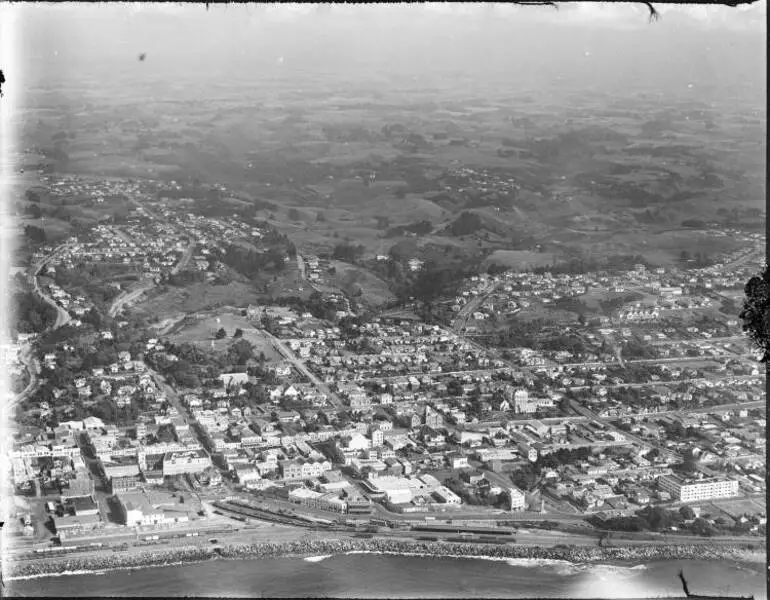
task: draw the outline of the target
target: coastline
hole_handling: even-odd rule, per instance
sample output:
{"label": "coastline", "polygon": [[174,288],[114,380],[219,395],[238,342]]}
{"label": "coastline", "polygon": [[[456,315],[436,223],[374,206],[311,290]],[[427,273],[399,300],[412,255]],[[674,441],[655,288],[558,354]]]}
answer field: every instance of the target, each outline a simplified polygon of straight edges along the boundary
{"label": "coastline", "polygon": [[732,546],[679,545],[612,547],[606,548],[579,546],[548,548],[513,546],[493,546],[481,544],[395,540],[382,538],[362,539],[349,538],[336,540],[295,541],[291,542],[227,545],[219,547],[187,547],[149,551],[127,556],[113,554],[84,558],[74,557],[58,560],[9,564],[4,577],[7,581],[85,573],[102,574],[107,571],[179,565],[218,559],[240,560],[251,559],[328,557],[336,555],[361,553],[403,555],[442,558],[471,558],[491,560],[508,560],[557,561],[575,564],[635,565],[660,560],[717,560],[754,564],[764,562],[766,553],[737,544]]}

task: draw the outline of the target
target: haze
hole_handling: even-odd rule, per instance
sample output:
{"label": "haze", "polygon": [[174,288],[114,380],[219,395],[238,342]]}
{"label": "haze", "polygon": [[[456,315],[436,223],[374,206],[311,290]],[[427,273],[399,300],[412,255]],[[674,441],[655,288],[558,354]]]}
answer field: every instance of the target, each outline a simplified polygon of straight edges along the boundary
{"label": "haze", "polygon": [[[178,81],[193,79],[209,86],[217,81],[279,76],[295,80],[299,86],[310,74],[337,78],[348,85],[383,74],[413,78],[418,85],[454,84],[462,76],[465,84],[541,89],[567,85],[606,91],[635,89],[687,93],[689,83],[698,86],[698,94],[748,94],[760,100],[765,84],[765,4],[741,8],[658,6],[663,19],[651,23],[644,5],[564,5],[557,11],[549,7],[425,6],[336,6],[320,12],[313,7],[231,6],[145,6],[128,4],[115,6],[90,5],[46,7],[31,5],[23,7],[20,47],[29,84],[97,76],[104,87],[119,81],[139,85],[160,78]],[[140,51],[149,54],[146,63],[135,60]]]}

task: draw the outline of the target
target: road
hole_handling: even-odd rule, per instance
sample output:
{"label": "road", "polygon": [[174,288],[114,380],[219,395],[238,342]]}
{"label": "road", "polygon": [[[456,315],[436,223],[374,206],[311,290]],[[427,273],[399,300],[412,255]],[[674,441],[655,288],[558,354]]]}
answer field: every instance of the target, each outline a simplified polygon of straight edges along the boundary
{"label": "road", "polygon": [[113,318],[119,313],[126,304],[129,304],[137,299],[142,295],[150,290],[155,286],[155,282],[148,282],[132,292],[122,294],[114,300],[108,311],[108,315]]}
{"label": "road", "polygon": [[745,341],[748,339],[746,335],[735,335],[733,336],[721,337],[703,338],[687,340],[660,340],[649,342],[650,345],[656,346],[689,343],[704,343],[711,344],[716,343]]}
{"label": "road", "polygon": [[312,373],[308,367],[280,340],[273,335],[265,331],[266,334],[278,352],[293,364],[297,370],[310,380],[327,398],[336,408],[341,409],[344,405],[342,401],[336,394],[332,393],[328,386]]}
{"label": "road", "polygon": [[296,255],[296,259],[299,275],[298,283],[302,286],[307,285],[313,290],[322,293],[321,289],[317,285],[311,281],[307,279],[306,266],[304,259],[298,251]]}
{"label": "road", "polygon": [[411,372],[404,374],[381,377],[364,378],[357,381],[361,382],[380,382],[385,383],[402,380],[413,376],[418,378],[427,377],[472,376],[489,374],[493,372],[509,371],[514,367],[498,367],[496,368],[490,368],[474,370],[454,371],[445,372],[439,371],[421,372],[423,371]]}
{"label": "road", "polygon": [[13,408],[14,406],[23,402],[35,392],[40,382],[39,376],[40,374],[40,365],[34,355],[33,348],[29,345],[25,345],[20,354],[21,361],[25,364],[28,374],[29,372],[30,380],[24,390],[17,395],[14,399],[9,402],[8,407]]}
{"label": "road", "polygon": [[[40,286],[37,278],[39,273],[46,264],[72,246],[72,244],[66,244],[36,264],[32,266],[32,279],[35,291],[44,301],[55,308],[57,312],[57,317],[52,329],[56,329],[65,325],[72,319],[69,313],[60,306],[50,297],[43,292]],[[35,358],[33,348],[27,344],[21,352],[21,360],[25,365],[30,376],[30,381],[23,391],[19,394],[10,402],[9,406],[12,407],[25,401],[29,396],[35,392],[39,384],[40,366],[38,360]]]}
{"label": "road", "polygon": [[118,227],[114,227],[114,229],[116,233],[125,243],[129,244],[133,243],[133,241],[129,235],[124,231]]}
{"label": "road", "polygon": [[167,219],[158,215],[154,213],[148,208],[134,198],[129,197],[128,200],[137,207],[143,209],[147,214],[149,216],[153,219],[158,220],[170,225]]}
{"label": "road", "polygon": [[296,254],[296,260],[299,274],[301,282],[306,280],[306,268],[304,260],[301,254],[298,251]]}
{"label": "road", "polygon": [[724,264],[720,269],[724,272],[731,270],[753,260],[761,260],[765,252],[761,245],[756,245],[753,250],[744,256],[737,259],[729,263]]}
{"label": "road", "polygon": [[452,329],[457,332],[464,330],[470,317],[487,298],[492,293],[504,282],[500,281],[491,283],[486,286],[464,306],[463,306],[453,322]]}
{"label": "road", "polygon": [[[720,357],[704,356],[697,356],[663,357],[644,359],[634,359],[622,361],[618,351],[617,355],[621,365],[628,364],[650,364],[665,363],[692,362],[699,362],[715,360]],[[557,363],[559,367],[569,368],[607,367],[615,363],[601,362],[583,362],[581,363]],[[754,354],[749,353],[731,356],[732,359],[739,358],[753,358]]]}
{"label": "road", "polygon": [[662,454],[666,454],[675,459],[681,462],[683,459],[680,454],[658,446],[637,436],[622,430],[614,425],[607,419],[598,416],[597,414],[573,400],[568,401],[572,409],[578,413],[588,418],[599,422],[603,422],[608,428],[621,435],[626,439],[634,442],[641,447],[649,449],[657,448]]}
{"label": "road", "polygon": [[175,407],[179,414],[184,419],[187,424],[191,425],[194,421],[187,409],[181,401],[177,392],[173,387],[166,382],[165,378],[155,371],[148,367],[146,371],[153,379],[160,390],[164,392],[169,403]]}
{"label": "road", "polygon": [[56,309],[57,313],[57,317],[52,329],[57,329],[65,325],[71,321],[71,317],[69,313],[44,292],[39,285],[38,276],[40,272],[49,262],[63,253],[74,244],[69,243],[59,248],[49,256],[40,261],[37,265],[33,265],[32,279],[35,291],[44,301]]}
{"label": "road", "polygon": [[180,260],[171,271],[171,274],[174,275],[180,271],[185,269],[190,261],[192,257],[196,243],[195,241],[190,241],[183,255]]}
{"label": "road", "polygon": [[[717,412],[740,409],[749,409],[762,407],[766,405],[765,401],[750,401],[752,402],[734,403],[680,410],[674,410],[640,413],[628,413],[614,417],[598,417],[599,421],[612,420],[616,420],[622,418],[642,418],[659,416],[672,414],[691,413],[706,413]],[[582,416],[580,419],[586,419]],[[517,424],[522,421],[516,421]]]}
{"label": "road", "polygon": [[[638,383],[624,383],[607,385],[583,386],[574,386],[567,388],[574,391],[587,390],[600,387],[607,390],[626,388],[635,388],[651,386],[659,386],[676,385],[684,383],[698,383],[719,381],[719,379],[699,378],[690,378],[686,379],[653,381]],[[760,376],[746,375],[733,375],[724,379],[733,379],[746,381],[756,379],[760,380]]]}

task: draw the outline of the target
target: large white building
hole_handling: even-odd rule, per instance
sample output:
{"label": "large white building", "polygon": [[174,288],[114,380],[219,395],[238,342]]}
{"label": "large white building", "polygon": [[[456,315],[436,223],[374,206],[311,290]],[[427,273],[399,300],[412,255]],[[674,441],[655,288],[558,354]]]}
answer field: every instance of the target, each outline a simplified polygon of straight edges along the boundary
{"label": "large white building", "polygon": [[526,505],[525,495],[522,491],[517,488],[512,487],[508,489],[509,493],[509,510],[513,511],[520,510],[524,510]]}
{"label": "large white building", "polygon": [[461,498],[453,492],[444,486],[439,486],[434,490],[433,495],[439,502],[447,504],[456,505],[461,505]]}
{"label": "large white building", "polygon": [[187,473],[194,473],[203,471],[211,465],[211,461],[207,453],[202,449],[172,452],[165,454],[163,461],[163,475],[166,476]]}
{"label": "large white building", "polygon": [[701,501],[738,495],[739,486],[738,481],[727,479],[686,480],[676,475],[666,475],[658,479],[659,485],[661,489],[670,493],[673,498],[684,502]]}

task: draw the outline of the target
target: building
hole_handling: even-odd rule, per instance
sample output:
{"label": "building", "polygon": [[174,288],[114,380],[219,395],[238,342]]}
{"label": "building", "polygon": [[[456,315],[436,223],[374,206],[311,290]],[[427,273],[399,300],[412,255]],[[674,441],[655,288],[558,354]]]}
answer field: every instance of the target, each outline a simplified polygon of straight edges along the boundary
{"label": "building", "polygon": [[75,516],[91,516],[99,514],[99,509],[97,504],[91,496],[82,497],[72,498],[67,501],[67,505],[73,508]]}
{"label": "building", "polygon": [[140,474],[140,466],[136,463],[133,462],[129,463],[103,463],[103,470],[105,475],[105,479],[108,483],[113,479],[127,477],[138,477]]}
{"label": "building", "polygon": [[675,475],[664,475],[657,480],[661,489],[671,494],[672,498],[684,502],[701,501],[738,495],[739,487],[738,481],[720,478],[696,480],[687,480]]}
{"label": "building", "polygon": [[211,460],[205,450],[201,449],[183,451],[169,452],[164,455],[163,462],[163,477],[186,473],[195,473],[203,471],[211,466]]}
{"label": "building", "polygon": [[54,525],[58,536],[61,541],[74,537],[91,534],[96,536],[96,531],[105,526],[97,510],[97,514],[77,515],[60,517],[54,518]]}
{"label": "building", "polygon": [[429,427],[433,429],[438,429],[442,427],[444,423],[441,414],[429,406],[426,405],[424,419],[425,417],[425,424]]}
{"label": "building", "polygon": [[347,502],[333,492],[320,493],[306,488],[300,487],[290,491],[288,495],[290,501],[309,507],[339,513],[347,513]]}
{"label": "building", "polygon": [[513,406],[514,412],[519,414],[524,413],[534,413],[537,409],[537,402],[534,400],[529,398],[528,392],[523,389],[515,389],[511,386],[507,386],[504,395],[509,404]]}
{"label": "building", "polygon": [[526,502],[525,495],[522,491],[517,488],[512,487],[508,489],[509,495],[509,510],[511,511],[524,510],[526,506]]}
{"label": "building", "polygon": [[143,494],[139,492],[128,492],[117,496],[119,509],[126,526],[147,525],[163,524],[167,520],[162,510],[156,509],[152,506],[147,497]]}
{"label": "building", "polygon": [[365,487],[376,494],[384,496],[391,504],[402,504],[411,502],[413,498],[413,485],[408,479],[401,477],[386,476],[384,477],[374,477],[364,482]]}
{"label": "building", "polygon": [[287,460],[279,461],[282,479],[289,481],[303,479],[302,467],[298,462]]}
{"label": "building", "polygon": [[136,474],[123,476],[115,476],[110,479],[110,487],[113,494],[129,491],[137,488],[141,482],[141,477],[138,472]]}
{"label": "building", "polygon": [[347,505],[347,513],[352,515],[357,514],[363,515],[372,513],[372,504],[370,500],[357,493],[353,492],[354,493],[346,493],[345,498]]}
{"label": "building", "polygon": [[456,494],[444,486],[439,486],[434,490],[432,494],[435,499],[444,504],[457,505],[461,505],[461,498]]}
{"label": "building", "polygon": [[219,379],[225,388],[236,386],[243,385],[248,382],[250,376],[246,373],[227,373],[219,375]]}
{"label": "building", "polygon": [[69,486],[62,490],[62,496],[69,498],[87,497],[92,495],[94,491],[94,483],[87,472],[81,471],[77,473],[75,478],[69,480]]}

